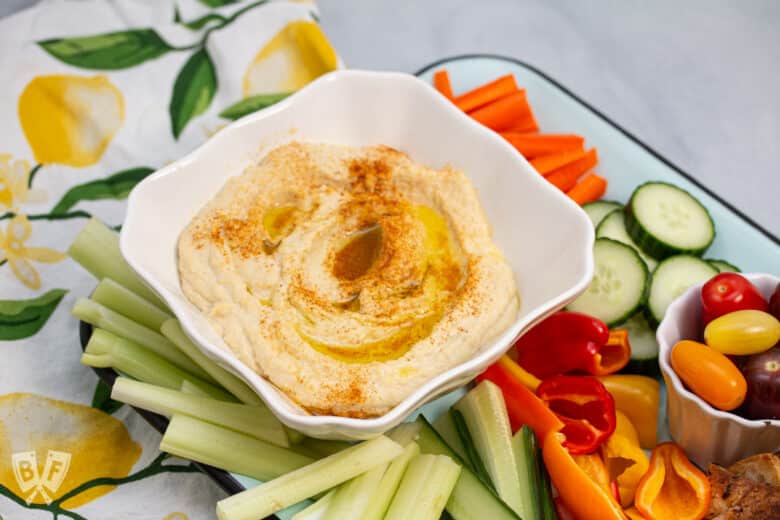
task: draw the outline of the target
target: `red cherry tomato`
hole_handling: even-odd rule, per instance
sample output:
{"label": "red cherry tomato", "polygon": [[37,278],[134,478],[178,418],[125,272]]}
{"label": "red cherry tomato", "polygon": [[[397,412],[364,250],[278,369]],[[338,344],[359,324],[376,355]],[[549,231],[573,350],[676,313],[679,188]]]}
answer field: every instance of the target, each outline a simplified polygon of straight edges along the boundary
{"label": "red cherry tomato", "polygon": [[753,310],[768,311],[768,305],[760,291],[747,278],[735,273],[720,273],[709,280],[702,288],[701,294],[702,312],[702,318],[705,325],[716,318],[729,313],[740,310]]}

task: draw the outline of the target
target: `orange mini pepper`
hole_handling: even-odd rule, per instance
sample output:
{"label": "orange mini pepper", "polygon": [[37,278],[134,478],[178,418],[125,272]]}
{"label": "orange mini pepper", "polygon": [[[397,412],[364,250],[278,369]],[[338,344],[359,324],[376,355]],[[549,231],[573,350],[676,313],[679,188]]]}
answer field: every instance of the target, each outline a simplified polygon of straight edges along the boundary
{"label": "orange mini pepper", "polygon": [[708,513],[711,493],[709,478],[689,461],[681,447],[673,442],[659,444],[652,452],[649,469],[641,479],[637,488],[635,498],[635,506],[646,519],[653,520],[664,520],[672,518],[682,520],[700,520]]}
{"label": "orange mini pepper", "polygon": [[634,507],[630,507],[632,508],[627,509],[624,511],[626,515],[631,520],[646,520],[644,516]]}
{"label": "orange mini pepper", "polygon": [[543,459],[552,481],[567,508],[580,520],[625,520],[626,517],[621,507],[608,490],[594,481],[577,463],[563,445],[563,435],[555,431],[548,433],[543,445]]}
{"label": "orange mini pepper", "polygon": [[609,473],[602,457],[597,453],[591,453],[582,455],[572,455],[572,457],[579,467],[588,475],[590,479],[612,494],[610,477]]}

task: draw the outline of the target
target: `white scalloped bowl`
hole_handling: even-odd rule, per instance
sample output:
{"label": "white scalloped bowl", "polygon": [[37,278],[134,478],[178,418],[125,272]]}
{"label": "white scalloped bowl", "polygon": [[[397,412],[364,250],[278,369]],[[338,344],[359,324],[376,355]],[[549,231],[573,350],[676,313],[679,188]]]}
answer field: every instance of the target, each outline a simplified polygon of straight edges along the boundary
{"label": "white scalloped bowl", "polygon": [[[229,125],[192,153],[146,178],[130,194],[126,218],[121,235],[121,250],[128,263],[167,304],[181,322],[186,333],[206,355],[250,385],[284,424],[311,436],[323,438],[362,439],[373,437],[395,426],[419,406],[471,380],[506,351],[523,331],[577,297],[587,287],[593,272],[592,246],[595,237],[590,221],[577,205],[542,178],[502,137],[471,120],[424,82],[407,74],[354,71],[339,71],[323,76],[286,100]],[[494,239],[513,268],[523,303],[515,321],[466,362],[430,379],[384,416],[364,419],[311,415],[235,357],[206,319],[182,294],[177,269],[176,245],[179,235],[196,213],[215,195],[229,177],[238,175],[249,165],[256,163],[272,148],[292,140],[327,142],[355,146],[385,144],[406,152],[414,161],[435,168],[450,164],[464,171],[479,190],[482,204],[494,231]]]}
{"label": "white scalloped bowl", "polygon": [[[670,351],[679,340],[700,338],[701,329],[701,311],[700,294],[703,283],[691,288],[670,305],[657,331],[657,339],[660,347],[659,362],[668,393],[667,412],[670,433],[673,439],[684,448],[689,458],[703,469],[711,463],[727,466],[741,459],[757,453],[777,451],[780,447],[780,420],[749,420],[732,413],[716,409],[686,388],[670,364]],[[767,274],[743,274],[768,298],[777,286],[780,278]]]}

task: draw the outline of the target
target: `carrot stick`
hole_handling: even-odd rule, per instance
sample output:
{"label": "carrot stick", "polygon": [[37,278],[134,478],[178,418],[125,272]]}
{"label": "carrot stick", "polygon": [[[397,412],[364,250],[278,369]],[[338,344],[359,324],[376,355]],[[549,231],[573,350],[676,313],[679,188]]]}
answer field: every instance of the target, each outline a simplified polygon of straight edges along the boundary
{"label": "carrot stick", "polygon": [[525,105],[526,103],[526,110],[525,114],[512,124],[512,126],[507,131],[524,133],[531,132],[536,132],[540,129],[526,98]]}
{"label": "carrot stick", "polygon": [[478,122],[496,131],[504,130],[508,128],[518,121],[527,116],[528,106],[525,97],[524,91],[518,91],[501,98],[468,114]]}
{"label": "carrot stick", "polygon": [[525,134],[511,131],[507,131],[500,134],[511,144],[527,159],[532,159],[541,156],[574,149],[584,150],[584,137],[571,134]]}
{"label": "carrot stick", "polygon": [[468,112],[480,107],[488,104],[500,98],[519,90],[513,75],[506,75],[499,78],[456,97],[454,101],[456,105],[464,111]]}
{"label": "carrot stick", "polygon": [[596,149],[594,148],[587,152],[583,157],[562,167],[555,170],[546,176],[547,180],[563,191],[566,192],[573,188],[580,177],[596,165],[598,161]]}
{"label": "carrot stick", "polygon": [[547,175],[553,171],[578,160],[585,156],[586,152],[584,150],[576,149],[572,149],[541,156],[530,161],[530,163],[540,174]]}
{"label": "carrot stick", "polygon": [[434,73],[433,80],[433,85],[437,91],[452,101],[454,97],[448,72],[445,68]]}
{"label": "carrot stick", "polygon": [[607,186],[607,180],[595,173],[591,173],[569,190],[567,194],[570,198],[580,205],[595,201],[601,198],[605,193]]}

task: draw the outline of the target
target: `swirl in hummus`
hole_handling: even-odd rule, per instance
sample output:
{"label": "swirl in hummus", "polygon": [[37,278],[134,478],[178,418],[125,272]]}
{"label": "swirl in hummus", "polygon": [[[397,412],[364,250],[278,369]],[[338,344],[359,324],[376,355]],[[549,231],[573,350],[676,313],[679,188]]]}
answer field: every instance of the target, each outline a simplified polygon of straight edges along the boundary
{"label": "swirl in hummus", "polygon": [[205,314],[231,350],[244,362],[311,413],[369,418],[386,413],[429,379],[469,359],[515,319],[520,305],[512,271],[494,242],[475,189],[463,173],[448,167],[436,171],[412,162],[405,154],[384,146],[357,148],[335,145],[294,142],[272,150],[261,163],[230,179],[217,195],[195,217],[178,240],[178,267],[185,296]]}

